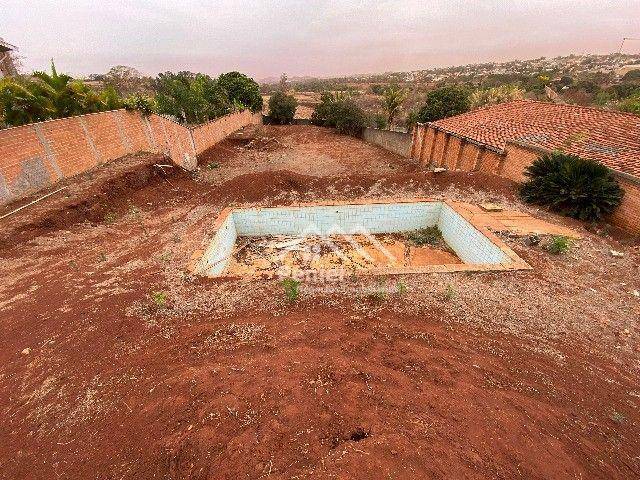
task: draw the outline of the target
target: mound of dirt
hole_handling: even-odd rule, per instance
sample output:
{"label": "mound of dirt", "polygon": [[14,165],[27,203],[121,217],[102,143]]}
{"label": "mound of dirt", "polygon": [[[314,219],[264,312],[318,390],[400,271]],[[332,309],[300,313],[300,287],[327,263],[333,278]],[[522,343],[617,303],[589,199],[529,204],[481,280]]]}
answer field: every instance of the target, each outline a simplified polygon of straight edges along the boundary
{"label": "mound of dirt", "polygon": [[160,167],[153,163],[145,163],[120,172],[112,178],[104,177],[93,180],[91,173],[68,180],[68,184],[79,187],[69,191],[77,190],[75,194],[53,200],[46,204],[41,204],[14,218],[7,217],[7,226],[0,235],[0,249],[11,247],[37,237],[57,230],[68,229],[72,226],[86,222],[93,224],[109,223],[125,213],[139,208],[136,204],[147,205],[173,197],[182,197],[195,186],[189,174],[181,169],[173,167]]}

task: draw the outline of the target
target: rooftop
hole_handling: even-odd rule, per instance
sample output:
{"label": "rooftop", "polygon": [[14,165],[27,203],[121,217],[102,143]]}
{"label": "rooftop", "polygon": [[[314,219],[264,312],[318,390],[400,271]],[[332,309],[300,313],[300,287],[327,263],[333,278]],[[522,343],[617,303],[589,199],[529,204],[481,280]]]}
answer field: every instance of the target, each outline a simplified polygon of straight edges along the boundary
{"label": "rooftop", "polygon": [[529,100],[519,100],[491,106],[434,122],[433,125],[444,130],[503,150],[509,141],[551,150],[557,149],[586,158],[599,161],[614,170],[640,177],[640,117],[632,114],[574,105],[549,103]]}

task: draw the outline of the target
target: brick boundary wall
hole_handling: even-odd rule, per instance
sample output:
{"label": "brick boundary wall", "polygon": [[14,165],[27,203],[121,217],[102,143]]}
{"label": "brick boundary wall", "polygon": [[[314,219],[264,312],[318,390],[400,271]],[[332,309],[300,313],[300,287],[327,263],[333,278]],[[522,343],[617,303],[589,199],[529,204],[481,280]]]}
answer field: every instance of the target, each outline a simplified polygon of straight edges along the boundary
{"label": "brick boundary wall", "polygon": [[248,110],[243,111],[231,114],[219,118],[204,124],[199,125],[191,129],[194,145],[195,143],[196,155],[200,154],[209,148],[222,140],[232,133],[250,124],[262,124],[262,113],[252,113]]}
{"label": "brick boundary wall", "polygon": [[160,115],[143,116],[139,113],[122,109],[64,118],[0,130],[0,205],[23,197],[51,185],[64,178],[68,178],[128,154],[145,151],[164,154],[175,164],[190,171],[197,166],[197,156],[233,132],[253,123],[261,123],[261,116],[247,111],[233,113],[194,128],[188,128]]}
{"label": "brick boundary wall", "polygon": [[412,144],[412,134],[410,133],[397,132],[389,130],[384,130],[372,128],[365,128],[362,133],[362,137],[365,141],[379,146],[387,150],[398,154],[407,159],[410,155]]}
{"label": "brick boundary wall", "polygon": [[442,129],[431,124],[418,124],[413,131],[410,157],[425,165],[446,168],[450,170],[478,171],[500,175],[505,161],[505,154],[497,149],[479,143],[473,140]]}
{"label": "brick boundary wall", "polygon": [[[439,128],[431,124],[418,124],[414,129],[410,157],[425,165],[463,171],[480,171],[505,177],[520,183],[525,180],[524,171],[536,158],[550,151],[508,140],[503,151],[476,141]],[[606,220],[613,224],[634,233],[640,233],[640,178],[620,172],[613,172],[626,194],[619,208]]]}

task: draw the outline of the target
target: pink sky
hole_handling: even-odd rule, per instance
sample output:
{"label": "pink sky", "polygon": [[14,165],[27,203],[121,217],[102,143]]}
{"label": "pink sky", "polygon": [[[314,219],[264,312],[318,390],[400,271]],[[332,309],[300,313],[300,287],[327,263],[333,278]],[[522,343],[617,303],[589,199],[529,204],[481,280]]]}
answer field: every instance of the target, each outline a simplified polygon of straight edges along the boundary
{"label": "pink sky", "polygon": [[[581,53],[610,53],[618,50],[622,37],[640,37],[640,1],[577,0],[573,1],[497,1],[394,0],[374,1],[337,0],[266,1],[220,0],[216,1],[190,0],[89,1],[3,0],[0,10],[0,36],[20,47],[26,71],[46,68],[52,56],[60,69],[78,75],[107,71],[110,66],[121,64],[132,66],[149,75],[168,70],[193,70],[214,75],[224,71],[239,70],[259,78],[287,73],[291,76],[312,75],[318,76],[412,70],[431,67]],[[624,52],[640,54],[640,41],[627,43]]]}

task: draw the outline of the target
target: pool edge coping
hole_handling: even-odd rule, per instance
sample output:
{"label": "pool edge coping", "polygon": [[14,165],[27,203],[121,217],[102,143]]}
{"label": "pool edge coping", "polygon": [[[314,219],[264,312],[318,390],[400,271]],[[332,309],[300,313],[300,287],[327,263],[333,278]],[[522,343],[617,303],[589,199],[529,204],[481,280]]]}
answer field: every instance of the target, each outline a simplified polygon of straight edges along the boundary
{"label": "pool edge coping", "polygon": [[[513,251],[502,239],[475,219],[476,215],[471,214],[466,210],[457,206],[465,203],[428,197],[374,199],[357,199],[345,201],[305,202],[286,205],[264,206],[258,205],[236,206],[228,206],[222,209],[214,223],[209,237],[211,241],[234,210],[249,209],[302,208],[322,206],[367,205],[399,203],[439,202],[447,205],[503,252],[511,261],[510,263],[488,264],[473,264],[467,263],[453,264],[430,265],[419,267],[405,267],[399,268],[385,267],[357,270],[353,272],[355,276],[388,275],[469,272],[509,271],[532,270],[533,268]],[[194,251],[188,263],[187,269],[190,273],[211,278],[269,278],[274,277],[276,273],[268,274],[263,273],[252,275],[228,275],[225,270],[218,275],[209,276],[198,271],[198,266],[206,250],[206,248]],[[329,269],[322,272],[343,271],[342,269]],[[309,272],[318,270],[308,270]]]}

